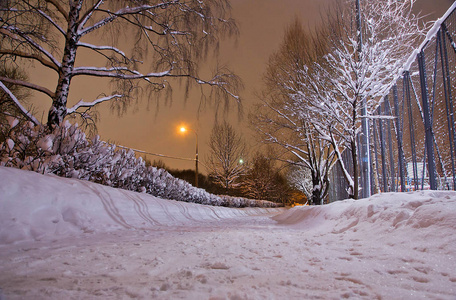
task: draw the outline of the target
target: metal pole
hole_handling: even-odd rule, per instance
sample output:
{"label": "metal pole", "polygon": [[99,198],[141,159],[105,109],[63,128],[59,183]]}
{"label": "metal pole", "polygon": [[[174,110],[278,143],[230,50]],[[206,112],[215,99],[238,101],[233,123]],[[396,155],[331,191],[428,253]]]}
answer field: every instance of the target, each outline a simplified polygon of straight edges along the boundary
{"label": "metal pole", "polygon": [[451,89],[451,84],[449,66],[445,35],[442,31],[444,29],[442,24],[442,28],[439,31],[439,37],[441,34],[442,40],[439,39],[440,46],[440,50],[442,66],[442,71],[445,95],[445,100],[446,106],[449,137],[449,142],[451,155],[452,167],[453,186],[453,190],[456,190],[456,178],[455,161],[455,157],[456,141],[454,124],[453,103]]}
{"label": "metal pole", "polygon": [[430,190],[436,190],[437,188],[436,176],[435,161],[434,153],[433,134],[432,129],[431,118],[429,108],[428,95],[426,79],[425,60],[425,55],[422,49],[418,56],[419,70],[420,76],[421,88],[423,107],[425,131],[425,140],[427,152],[428,160],[428,166],[430,185]]}
{"label": "metal pole", "polygon": [[[415,190],[418,190],[418,177],[417,162],[416,153],[415,134],[413,120],[413,115],[411,99],[410,86],[411,81],[410,76],[410,72],[405,70],[404,81],[404,85],[407,103],[408,109],[408,117],[410,137],[410,143],[412,158],[413,176],[414,186]],[[410,174],[407,175],[410,177]]]}
{"label": "metal pole", "polygon": [[356,22],[358,34],[358,48],[357,50],[360,54],[362,50],[362,42],[363,40],[361,26],[361,13],[360,4],[360,0],[356,0]]}
{"label": "metal pole", "polygon": [[[390,191],[394,192],[396,191],[396,187],[394,179],[395,179],[395,167],[393,151],[393,146],[391,130],[391,121],[387,119],[387,127],[388,137],[389,151],[390,171],[391,182]],[[391,108],[389,102],[389,98],[387,95],[385,98],[385,114],[389,115],[390,116],[392,115]]]}
{"label": "metal pole", "polygon": [[199,162],[198,153],[198,135],[196,131],[194,131],[194,132],[196,136],[196,147],[195,164],[195,187],[198,187],[198,160]]}
{"label": "metal pole", "polygon": [[[403,134],[402,130],[401,121],[399,110],[398,96],[397,87],[396,83],[393,87],[394,107],[396,120],[396,124],[397,134],[396,132],[398,147],[398,157],[399,169],[399,173],[401,184],[401,192],[405,192],[406,188],[405,179],[405,170],[403,146],[403,142],[402,138]],[[405,81],[404,79],[404,83],[405,85]]]}
{"label": "metal pole", "polygon": [[[361,111],[362,123],[361,121],[362,128],[361,151],[362,170],[363,182],[363,198],[371,197],[371,161],[369,147],[369,123],[367,117],[367,105],[366,100],[364,97],[361,104],[362,106]],[[361,57],[363,41],[361,21],[361,13],[360,0],[356,0],[356,21],[358,36],[358,59],[361,60]]]}
{"label": "metal pole", "polygon": [[[383,121],[380,117],[379,122],[379,130],[380,140],[381,154],[382,174],[382,182],[383,188],[382,192],[387,192],[387,182],[386,163],[385,147],[384,130],[383,125]],[[382,104],[379,108],[380,116],[382,113],[382,108],[381,110]]]}

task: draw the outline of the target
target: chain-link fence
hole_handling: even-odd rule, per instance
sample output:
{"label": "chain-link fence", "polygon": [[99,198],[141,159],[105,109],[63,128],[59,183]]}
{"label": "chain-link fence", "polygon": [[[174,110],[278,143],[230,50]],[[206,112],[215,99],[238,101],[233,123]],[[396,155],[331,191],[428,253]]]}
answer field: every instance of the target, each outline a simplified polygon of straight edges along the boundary
{"label": "chain-link fence", "polygon": [[[454,99],[456,95],[456,11],[454,4],[441,20],[434,25],[418,52],[412,63],[397,81],[378,109],[375,117],[370,119],[371,183],[371,193],[419,190],[423,189],[456,190],[455,166],[456,160],[456,138],[454,108]],[[338,200],[347,198],[346,183],[337,164],[331,175],[331,183],[330,201]],[[361,168],[360,173],[360,187],[365,186]],[[352,157],[348,153],[344,153],[344,160]],[[349,160],[344,165],[350,165]]]}

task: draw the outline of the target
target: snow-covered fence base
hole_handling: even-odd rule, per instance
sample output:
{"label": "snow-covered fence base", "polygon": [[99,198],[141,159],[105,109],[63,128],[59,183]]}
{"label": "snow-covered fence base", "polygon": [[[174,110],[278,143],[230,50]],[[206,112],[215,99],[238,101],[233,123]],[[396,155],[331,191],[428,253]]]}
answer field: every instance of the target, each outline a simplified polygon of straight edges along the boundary
{"label": "snow-covered fence base", "polygon": [[98,136],[88,140],[86,136],[77,126],[66,122],[52,132],[42,126],[35,126],[31,123],[20,124],[16,118],[9,118],[8,123],[0,127],[0,166],[13,167],[38,172],[44,174],[53,174],[63,177],[81,179],[117,188],[146,193],[166,199],[210,205],[233,207],[277,207],[276,203],[224,196],[219,196],[211,194],[202,189],[196,188],[184,181],[173,177],[166,170],[153,167],[147,167],[141,157],[137,158],[132,150],[119,149],[114,145],[100,140]]}

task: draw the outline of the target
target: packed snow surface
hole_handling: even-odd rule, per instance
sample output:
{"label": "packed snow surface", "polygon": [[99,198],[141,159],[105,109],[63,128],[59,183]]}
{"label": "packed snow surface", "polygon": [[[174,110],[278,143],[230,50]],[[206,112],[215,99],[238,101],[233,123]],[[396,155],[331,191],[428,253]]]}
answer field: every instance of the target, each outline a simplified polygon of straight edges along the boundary
{"label": "packed snow surface", "polygon": [[388,193],[357,201],[347,200],[320,207],[296,207],[292,209],[227,208],[206,206],[160,199],[149,195],[125,191],[78,180],[46,176],[31,172],[0,167],[0,299],[344,299],[456,299],[456,193],[428,191],[408,193]]}

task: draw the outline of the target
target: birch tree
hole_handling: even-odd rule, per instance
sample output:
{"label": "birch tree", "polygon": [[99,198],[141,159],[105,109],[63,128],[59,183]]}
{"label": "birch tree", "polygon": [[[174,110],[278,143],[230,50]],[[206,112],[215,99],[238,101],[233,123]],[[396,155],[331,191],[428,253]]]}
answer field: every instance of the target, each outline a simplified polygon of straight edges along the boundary
{"label": "birch tree", "polygon": [[[305,112],[297,112],[304,117],[313,116],[310,121],[317,130],[321,139],[329,141],[333,146],[349,186],[349,193],[353,198],[358,199],[359,185],[358,147],[357,138],[361,129],[361,120],[365,117],[369,118],[381,103],[383,96],[392,86],[406,60],[424,34],[419,18],[412,13],[413,0],[409,1],[379,0],[377,1],[361,1],[361,31],[357,31],[355,5],[354,1],[344,1],[330,23],[332,27],[329,32],[330,48],[322,60],[302,67],[295,76],[299,79],[299,83],[289,82],[287,87],[293,103],[293,109],[301,109],[305,105]],[[345,167],[340,154],[347,149],[351,151],[354,171],[351,175]],[[365,102],[367,116],[361,114]],[[362,47],[360,42],[362,36]]]}
{"label": "birch tree", "polygon": [[313,35],[305,31],[300,21],[296,20],[286,29],[284,39],[279,50],[271,56],[264,79],[266,88],[262,96],[262,101],[252,118],[253,124],[265,143],[273,144],[283,149],[287,154],[282,160],[298,168],[305,168],[310,175],[312,188],[306,190],[308,198],[313,204],[321,204],[327,199],[329,188],[329,172],[336,161],[334,149],[328,141],[319,138],[318,133],[309,119],[316,116],[311,116],[312,112],[307,109],[304,102],[296,103],[296,97],[290,94],[290,90],[300,90],[302,82],[300,71],[305,65],[314,63],[320,59],[327,50],[327,41],[324,37],[326,33],[325,29],[318,29],[318,34]]}
{"label": "birch tree", "polygon": [[[224,69],[217,70],[212,77],[205,79],[200,76],[198,65],[207,55],[212,46],[216,47],[220,37],[238,32],[236,26],[230,15],[229,0],[118,0],[114,1],[102,0],[10,0],[0,2],[0,59],[18,63],[31,62],[56,74],[57,80],[54,87],[48,87],[23,80],[0,75],[0,82],[22,86],[48,96],[52,101],[47,122],[50,127],[58,126],[69,113],[83,113],[100,103],[110,101],[119,104],[128,104],[138,90],[145,88],[151,92],[169,89],[171,79],[178,78],[186,79],[186,92],[192,84],[206,85],[214,88],[214,98],[227,100],[232,97],[238,101],[237,90],[240,86],[238,78],[228,70]],[[115,87],[113,92],[100,91],[100,96],[90,101],[81,100],[71,107],[68,100],[72,79],[86,76],[93,78],[107,78],[113,80]],[[82,51],[87,51],[104,62],[105,66],[77,64],[77,56]],[[150,65],[145,65],[145,60],[153,61]],[[91,43],[96,37],[98,42]]]}
{"label": "birch tree", "polygon": [[207,162],[207,166],[209,171],[209,175],[215,183],[223,187],[227,194],[230,190],[240,187],[239,177],[245,174],[246,166],[245,161],[246,149],[246,145],[241,135],[239,135],[231,125],[224,121],[222,124],[215,124],[212,130],[209,143],[208,144],[210,152]]}

